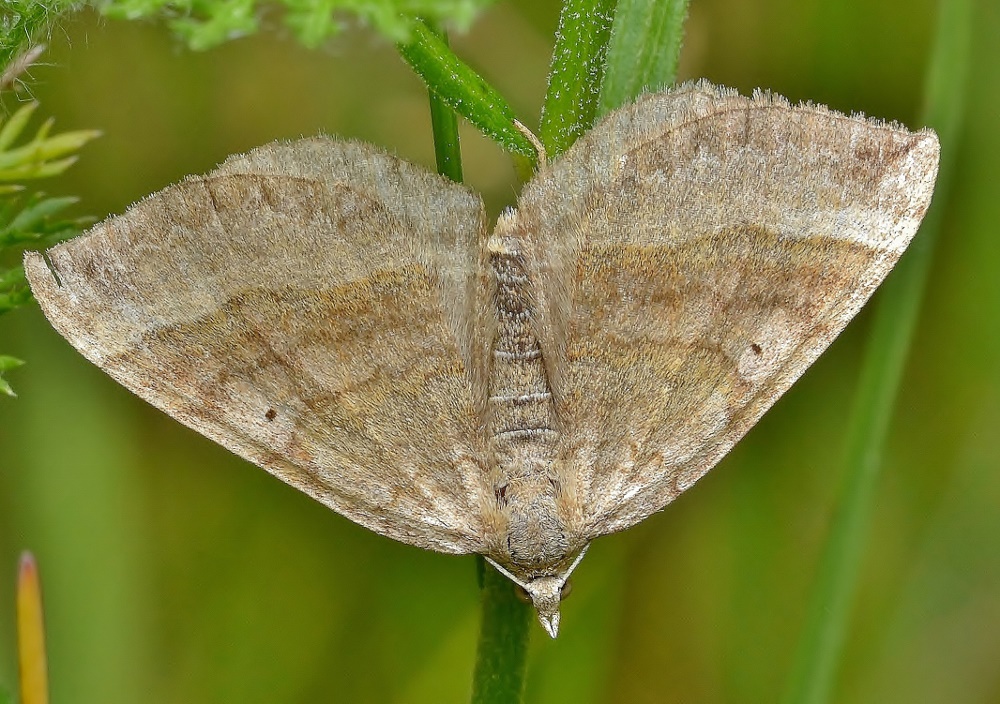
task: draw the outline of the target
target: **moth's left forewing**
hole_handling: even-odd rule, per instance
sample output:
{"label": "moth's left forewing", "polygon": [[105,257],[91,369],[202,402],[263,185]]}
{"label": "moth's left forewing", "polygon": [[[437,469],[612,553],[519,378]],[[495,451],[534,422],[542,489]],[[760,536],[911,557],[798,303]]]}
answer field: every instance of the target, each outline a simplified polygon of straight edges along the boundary
{"label": "moth's left forewing", "polygon": [[35,296],[47,317],[67,340],[120,383],[161,410],[361,525],[403,542],[446,552],[482,552],[481,473],[485,464],[479,405],[469,371],[476,363],[475,291],[480,241],[486,220],[477,195],[368,145],[318,138],[268,145],[232,158],[208,176],[187,178],[45,254],[27,253],[24,266]]}
{"label": "moth's left forewing", "polygon": [[712,467],[834,339],[882,281],[907,246],[929,204],[937,167],[938,141],[931,131],[911,133],[904,129],[811,106],[794,106],[768,95],[745,98],[702,82],[645,98],[609,116],[525,189],[517,212],[526,252],[541,285],[536,326],[553,380],[562,440],[561,468],[585,519],[580,529],[592,537],[630,526],[665,505]]}

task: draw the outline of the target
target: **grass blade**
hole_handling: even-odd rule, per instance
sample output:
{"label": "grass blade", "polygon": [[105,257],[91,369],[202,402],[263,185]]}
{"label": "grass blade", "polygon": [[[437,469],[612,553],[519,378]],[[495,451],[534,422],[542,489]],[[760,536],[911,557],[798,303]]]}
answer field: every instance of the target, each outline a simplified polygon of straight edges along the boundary
{"label": "grass blade", "polygon": [[964,102],[964,89],[969,63],[973,0],[941,0],[935,45],[929,67],[923,122],[937,128],[942,147],[942,157],[934,201],[918,236],[881,291],[849,427],[846,456],[847,474],[845,487],[822,558],[805,629],[783,702],[787,704],[825,704],[831,700],[854,599],[874,502],[875,489],[889,425],[917,319],[950,182]]}
{"label": "grass blade", "polygon": [[619,0],[608,50],[606,74],[601,90],[598,112],[599,116],[634,100],[640,93],[664,88],[674,83],[683,36],[683,31],[688,9],[688,0]]}

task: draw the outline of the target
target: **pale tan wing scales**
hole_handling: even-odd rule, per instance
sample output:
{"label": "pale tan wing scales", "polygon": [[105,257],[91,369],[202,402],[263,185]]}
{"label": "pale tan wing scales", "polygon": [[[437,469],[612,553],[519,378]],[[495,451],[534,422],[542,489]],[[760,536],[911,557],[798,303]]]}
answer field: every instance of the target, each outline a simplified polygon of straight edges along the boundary
{"label": "pale tan wing scales", "polygon": [[709,470],[821,353],[863,305],[906,248],[930,202],[938,161],[938,141],[931,131],[911,133],[902,128],[760,94],[748,99],[703,82],[643,98],[606,118],[525,188],[514,219],[536,286],[538,333],[552,382],[562,443],[560,472],[566,496],[578,507],[579,532],[591,537],[626,528],[664,506]]}
{"label": "pale tan wing scales", "polygon": [[51,269],[37,252],[26,255],[25,267],[35,295],[53,326],[87,357],[128,388],[165,412],[360,524],[401,541],[446,552],[474,552],[482,549],[479,484],[484,456],[470,370],[478,245],[485,223],[480,198],[465,189],[365,145],[321,138],[268,146],[232,158],[207,177],[193,177],[152,196],[80,237],[47,251]]}

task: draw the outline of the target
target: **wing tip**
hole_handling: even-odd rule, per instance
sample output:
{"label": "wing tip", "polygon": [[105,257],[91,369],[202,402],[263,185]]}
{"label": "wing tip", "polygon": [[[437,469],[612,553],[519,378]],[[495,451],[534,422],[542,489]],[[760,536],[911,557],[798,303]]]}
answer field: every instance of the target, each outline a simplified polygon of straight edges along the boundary
{"label": "wing tip", "polygon": [[908,210],[918,213],[913,229],[915,232],[931,203],[935,189],[940,161],[940,143],[937,135],[930,127],[911,133],[912,141],[905,153],[897,174],[891,177],[895,182],[895,187],[904,189],[908,196]]}
{"label": "wing tip", "polygon": [[916,140],[912,151],[917,158],[919,163],[927,167],[927,175],[933,180],[936,176],[939,168],[940,156],[940,142],[937,133],[932,129],[927,126],[913,133],[916,138]]}
{"label": "wing tip", "polygon": [[23,261],[23,265],[26,277],[36,300],[44,307],[44,303],[54,297],[62,286],[62,282],[55,267],[42,251],[25,251]]}

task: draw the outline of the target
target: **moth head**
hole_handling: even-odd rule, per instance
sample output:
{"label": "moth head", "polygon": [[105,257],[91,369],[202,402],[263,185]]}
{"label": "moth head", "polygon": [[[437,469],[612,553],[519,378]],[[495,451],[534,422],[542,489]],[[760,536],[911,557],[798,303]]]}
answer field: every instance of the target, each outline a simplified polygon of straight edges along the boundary
{"label": "moth head", "polygon": [[548,634],[553,638],[557,636],[560,617],[559,609],[562,597],[563,588],[567,578],[559,576],[545,576],[536,578],[522,585],[530,598],[539,618],[541,624]]}
{"label": "moth head", "polygon": [[528,579],[521,579],[489,557],[485,557],[495,568],[511,580],[525,592],[530,599],[538,615],[540,623],[547,633],[553,638],[557,637],[560,618],[559,608],[561,601],[569,592],[568,580],[572,572],[582,559],[589,545],[586,545],[573,560],[572,564],[560,574],[535,576]]}

